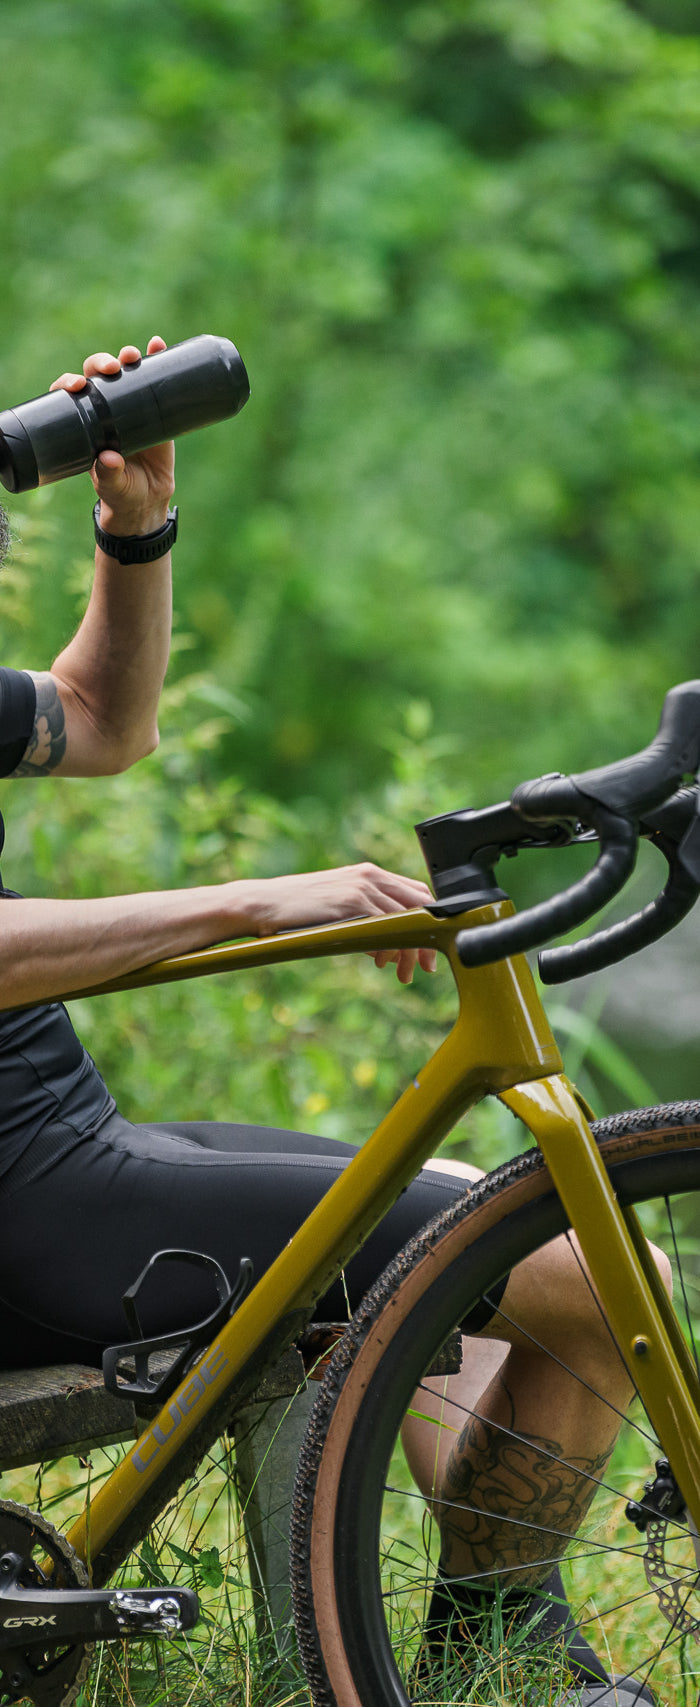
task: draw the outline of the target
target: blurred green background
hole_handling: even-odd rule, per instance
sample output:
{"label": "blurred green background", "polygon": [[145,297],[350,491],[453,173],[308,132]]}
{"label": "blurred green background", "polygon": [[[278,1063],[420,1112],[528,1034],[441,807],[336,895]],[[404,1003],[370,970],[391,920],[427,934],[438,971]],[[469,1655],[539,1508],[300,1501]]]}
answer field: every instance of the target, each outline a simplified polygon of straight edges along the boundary
{"label": "blurred green background", "polygon": [[[129,776],[98,784],[2,785],[9,834],[4,879],[29,893],[87,894],[313,866],[369,855],[419,871],[410,825],[436,810],[501,798],[522,776],[605,761],[647,743],[667,687],[698,674],[700,489],[700,0],[148,0],[3,0],[0,18],[1,404],[35,395],[92,349],[211,331],[234,338],[248,366],[254,394],[241,418],[180,442],[178,460],[177,628],[158,756]],[[360,1137],[445,1026],[452,1004],[445,976],[405,992],[364,962],[75,1005],[81,1031],[131,1117],[237,1115]],[[662,948],[601,984],[556,996],[556,1023],[588,1060],[599,1105],[622,1106],[650,1089],[666,1097],[695,1088],[695,938],[687,925],[681,948]],[[91,489],[85,477],[7,503],[19,541],[0,584],[3,661],[44,668],[77,621],[89,582]],[[516,871],[514,891],[521,902],[572,876],[576,855]],[[471,1142],[487,1159],[504,1140],[485,1123]],[[680,978],[684,1021],[676,1032],[668,1018]],[[633,901],[650,893],[658,873],[645,865]]]}

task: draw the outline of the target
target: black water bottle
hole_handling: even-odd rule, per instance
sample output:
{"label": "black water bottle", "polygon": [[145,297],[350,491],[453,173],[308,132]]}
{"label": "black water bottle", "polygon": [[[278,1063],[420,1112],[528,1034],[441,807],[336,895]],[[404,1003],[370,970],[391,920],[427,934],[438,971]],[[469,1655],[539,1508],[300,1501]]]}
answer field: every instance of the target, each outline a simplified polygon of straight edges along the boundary
{"label": "black water bottle", "polygon": [[123,367],[118,374],[92,376],[80,392],[54,391],[0,413],[0,481],[10,492],[22,492],[89,470],[102,450],[113,449],[126,456],[237,414],[249,398],[250,388],[245,366],[235,346],[228,339],[202,334]]}

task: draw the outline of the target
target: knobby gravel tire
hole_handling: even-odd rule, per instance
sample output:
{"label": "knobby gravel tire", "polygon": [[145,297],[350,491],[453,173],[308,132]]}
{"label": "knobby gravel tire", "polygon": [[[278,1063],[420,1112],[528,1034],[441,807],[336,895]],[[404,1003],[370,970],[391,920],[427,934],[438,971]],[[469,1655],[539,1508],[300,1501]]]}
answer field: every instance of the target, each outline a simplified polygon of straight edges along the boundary
{"label": "knobby gravel tire", "polygon": [[[314,1707],[403,1707],[413,1696],[409,1663],[398,1669],[387,1612],[389,1599],[382,1577],[380,1526],[387,1468],[400,1425],[422,1373],[449,1332],[509,1269],[567,1229],[568,1222],[538,1150],[531,1150],[498,1169],[420,1233],[390,1264],[363,1302],[335,1354],[314,1407],[298,1471],[292,1519],[292,1582],[297,1636]],[[674,1230],[668,1244],[693,1249],[686,1227],[700,1231],[700,1182],[700,1102],[633,1111],[598,1122],[594,1129],[619,1199],[624,1204],[664,1203],[679,1195],[691,1214],[679,1241]],[[655,1447],[651,1443],[638,1483],[653,1469]],[[676,1654],[687,1656],[689,1638],[676,1645]],[[667,1693],[661,1699],[681,1703],[686,1695]],[[426,1566],[427,1592],[434,1566]],[[678,1314],[687,1291],[675,1299]]]}

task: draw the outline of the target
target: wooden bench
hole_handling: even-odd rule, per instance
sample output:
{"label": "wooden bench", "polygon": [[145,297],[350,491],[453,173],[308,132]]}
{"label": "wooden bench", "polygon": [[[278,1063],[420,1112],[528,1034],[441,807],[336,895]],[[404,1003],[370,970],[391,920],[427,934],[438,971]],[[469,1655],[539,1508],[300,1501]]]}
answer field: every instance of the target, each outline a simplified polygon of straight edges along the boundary
{"label": "wooden bench", "polygon": [[[242,1511],[256,1629],[260,1640],[273,1643],[282,1664],[291,1644],[291,1598],[288,1558],[291,1503],[297,1462],[316,1388],[308,1379],[302,1353],[292,1346],[262,1378],[251,1400],[237,1412],[230,1428],[235,1445],[236,1483]],[[138,1416],[132,1401],[106,1391],[100,1370],[76,1364],[0,1372],[0,1473],[68,1456],[85,1456],[91,1449],[136,1439],[149,1419]]]}
{"label": "wooden bench", "polygon": [[[250,1401],[234,1415],[231,1428],[235,1448],[236,1478],[242,1510],[256,1627],[260,1640],[273,1641],[282,1664],[291,1647],[291,1597],[288,1556],[292,1493],[301,1444],[324,1365],[343,1329],[342,1324],[309,1328],[302,1341],[303,1352],[292,1346],[262,1379]],[[130,1400],[112,1395],[104,1388],[101,1371],[74,1363],[65,1365],[0,1373],[0,1472],[66,1456],[87,1454],[91,1449],[137,1438],[148,1419],[138,1417]],[[461,1341],[458,1333],[451,1335],[430,1374],[450,1374],[461,1368]]]}
{"label": "wooden bench", "polygon": [[[231,1428],[235,1444],[237,1486],[243,1515],[256,1626],[260,1638],[274,1639],[280,1653],[286,1649],[291,1618],[288,1553],[291,1501],[296,1465],[315,1390],[307,1380],[301,1352],[292,1347],[261,1380],[252,1399],[236,1416]],[[100,1371],[77,1363],[0,1373],[0,1472],[70,1456],[84,1456],[92,1449],[136,1439],[148,1420],[138,1417],[132,1401],[106,1392]]]}

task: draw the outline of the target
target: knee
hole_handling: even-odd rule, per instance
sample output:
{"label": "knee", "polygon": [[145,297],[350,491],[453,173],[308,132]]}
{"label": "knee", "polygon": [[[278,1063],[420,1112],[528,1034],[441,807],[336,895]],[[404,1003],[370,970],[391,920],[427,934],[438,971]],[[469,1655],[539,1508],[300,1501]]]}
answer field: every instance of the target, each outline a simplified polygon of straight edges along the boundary
{"label": "knee", "polygon": [[[618,1355],[616,1346],[605,1310],[575,1236],[571,1235],[571,1242],[575,1249],[577,1276],[569,1271],[567,1291],[573,1280],[577,1301],[574,1309],[577,1329],[583,1335],[589,1350]],[[673,1277],[671,1263],[665,1252],[651,1241],[647,1241],[647,1247],[653,1259],[663,1286],[670,1299],[673,1293]]]}
{"label": "knee", "polygon": [[[574,1347],[587,1356],[609,1355],[612,1343],[610,1328],[576,1235],[569,1233],[560,1236],[525,1260],[513,1270],[503,1300],[504,1316],[519,1326],[524,1337],[533,1339],[550,1353],[554,1352],[566,1361]],[[511,1333],[516,1343],[520,1335]]]}
{"label": "knee", "polygon": [[[670,1299],[673,1295],[673,1277],[672,1264],[665,1251],[647,1239],[647,1247],[652,1257],[665,1290]],[[582,1275],[585,1279],[587,1289],[591,1298],[595,1302],[599,1315],[602,1308],[587,1265],[576,1236],[572,1234],[571,1241],[575,1251]]]}

